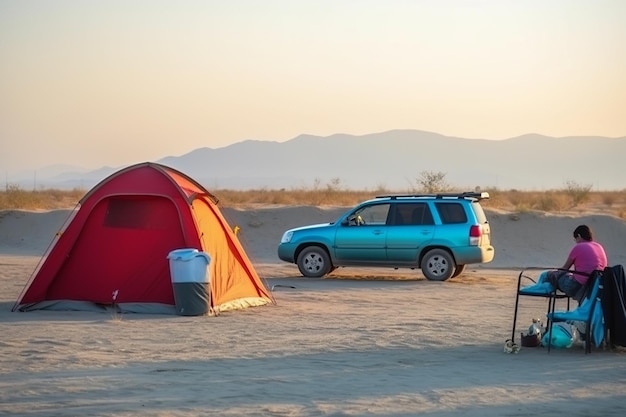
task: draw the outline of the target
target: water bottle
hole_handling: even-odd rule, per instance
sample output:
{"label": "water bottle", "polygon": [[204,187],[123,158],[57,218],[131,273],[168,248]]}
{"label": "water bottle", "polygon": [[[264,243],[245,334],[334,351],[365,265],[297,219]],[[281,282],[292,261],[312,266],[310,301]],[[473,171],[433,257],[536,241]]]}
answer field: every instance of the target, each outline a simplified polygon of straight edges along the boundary
{"label": "water bottle", "polygon": [[536,318],[534,318],[533,317],[531,326],[529,328],[528,335],[537,335],[541,336],[543,332],[543,327],[540,319]]}

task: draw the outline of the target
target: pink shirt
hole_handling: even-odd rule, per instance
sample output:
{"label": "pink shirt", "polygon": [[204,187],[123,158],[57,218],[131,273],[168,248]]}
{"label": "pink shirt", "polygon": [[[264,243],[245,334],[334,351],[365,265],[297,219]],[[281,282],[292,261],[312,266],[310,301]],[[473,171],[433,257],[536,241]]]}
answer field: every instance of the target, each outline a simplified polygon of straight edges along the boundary
{"label": "pink shirt", "polygon": [[[589,273],[595,270],[602,270],[606,267],[608,263],[606,254],[602,246],[598,243],[594,241],[584,241],[576,244],[570,251],[569,258],[574,261],[574,270]],[[588,277],[580,275],[574,274],[574,278],[579,282],[583,284],[587,281]]]}

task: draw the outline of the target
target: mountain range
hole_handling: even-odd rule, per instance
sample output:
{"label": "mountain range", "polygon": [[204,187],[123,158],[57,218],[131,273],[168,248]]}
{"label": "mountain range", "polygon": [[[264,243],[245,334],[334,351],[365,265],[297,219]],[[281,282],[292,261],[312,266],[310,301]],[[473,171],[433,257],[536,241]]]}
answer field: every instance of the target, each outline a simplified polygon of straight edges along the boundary
{"label": "mountain range", "polygon": [[[614,138],[589,136],[551,137],[535,134],[530,134],[503,140],[467,139],[418,130],[393,130],[385,132],[362,135],[337,134],[325,137],[301,135],[285,142],[248,140],[220,148],[202,147],[180,156],[170,156],[154,161],[182,171],[210,189],[284,189],[323,187],[330,184],[346,189],[381,189],[404,191],[415,188],[422,172],[444,173],[446,182],[455,188],[462,189],[486,188],[532,190],[563,189],[566,183],[573,182],[582,186],[592,186],[594,190],[621,190],[626,188],[626,175],[621,158],[626,154],[626,137]],[[91,171],[68,166],[49,166],[36,171],[36,188],[88,189],[123,167],[103,167]],[[31,171],[10,182],[26,188],[33,187],[33,175]]]}

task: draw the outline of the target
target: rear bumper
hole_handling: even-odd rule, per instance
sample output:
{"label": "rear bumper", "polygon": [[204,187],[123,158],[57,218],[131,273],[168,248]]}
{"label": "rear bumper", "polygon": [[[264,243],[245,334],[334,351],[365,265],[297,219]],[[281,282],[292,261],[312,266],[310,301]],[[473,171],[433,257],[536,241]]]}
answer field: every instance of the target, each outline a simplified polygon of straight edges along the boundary
{"label": "rear bumper", "polygon": [[467,247],[455,252],[454,253],[456,263],[460,265],[470,264],[487,263],[491,262],[495,256],[495,248],[492,246],[477,246],[473,247]]}

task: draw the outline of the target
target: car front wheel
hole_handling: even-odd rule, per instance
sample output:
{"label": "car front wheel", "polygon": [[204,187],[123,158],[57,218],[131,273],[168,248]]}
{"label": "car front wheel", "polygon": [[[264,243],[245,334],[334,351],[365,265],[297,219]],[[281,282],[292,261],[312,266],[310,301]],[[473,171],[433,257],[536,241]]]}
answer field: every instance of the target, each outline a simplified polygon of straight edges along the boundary
{"label": "car front wheel", "polygon": [[446,250],[440,249],[433,249],[426,253],[421,262],[421,268],[422,272],[427,279],[433,281],[444,281],[451,277],[455,270],[456,266],[452,257]]}
{"label": "car front wheel", "polygon": [[323,276],[330,272],[332,268],[332,265],[328,254],[323,248],[316,246],[310,246],[312,247],[305,248],[299,255],[297,259],[297,265],[300,272],[304,277],[318,278]]}

